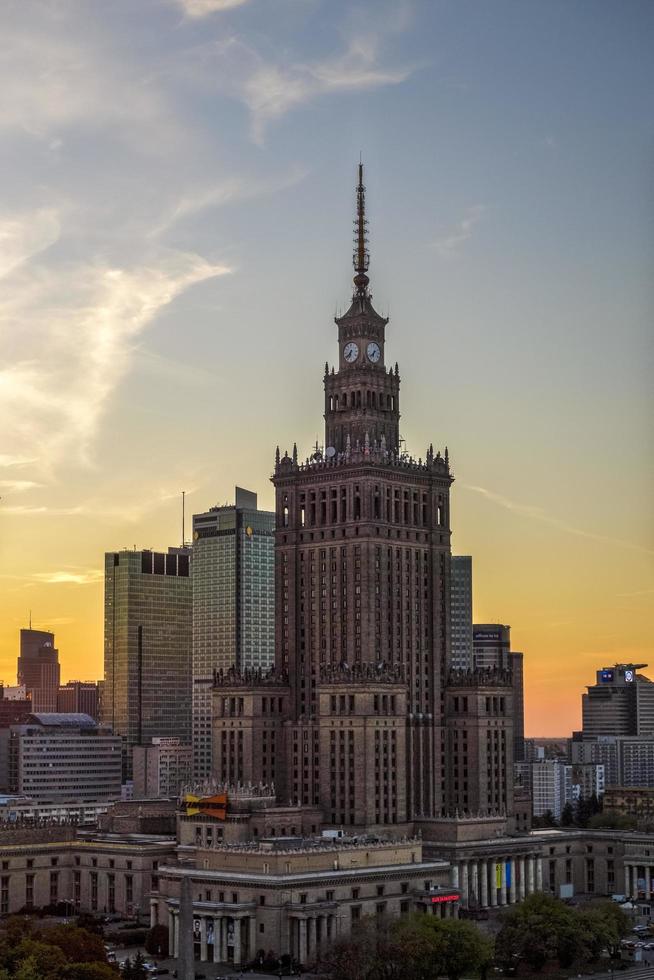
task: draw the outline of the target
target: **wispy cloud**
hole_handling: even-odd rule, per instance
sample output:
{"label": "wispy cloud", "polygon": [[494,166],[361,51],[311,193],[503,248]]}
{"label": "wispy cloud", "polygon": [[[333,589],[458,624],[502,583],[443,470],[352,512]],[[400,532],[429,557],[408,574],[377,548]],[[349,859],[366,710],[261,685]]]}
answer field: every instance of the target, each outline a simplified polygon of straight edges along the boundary
{"label": "wispy cloud", "polygon": [[219,13],[245,5],[250,0],[173,0],[189,18],[201,18],[209,15],[213,13]]}
{"label": "wispy cloud", "polygon": [[458,254],[461,246],[471,238],[475,227],[482,219],[487,210],[486,205],[475,205],[467,209],[463,217],[448,234],[430,243],[431,247],[444,257],[450,257]]}
{"label": "wispy cloud", "polygon": [[32,489],[42,486],[40,483],[29,480],[0,480],[0,493],[4,492],[17,493],[25,492]]}
{"label": "wispy cloud", "polygon": [[100,569],[91,569],[83,571],[76,571],[58,570],[49,572],[37,573],[33,576],[35,580],[44,584],[69,584],[80,585],[95,584],[103,579],[103,571]]}
{"label": "wispy cloud", "polygon": [[[227,265],[212,263],[197,255],[162,248],[153,244],[147,247],[137,263],[122,267],[101,258],[48,262],[36,256],[26,265],[24,260],[5,275],[0,303],[0,330],[11,350],[3,359],[6,365],[0,372],[0,406],[8,458],[19,458],[20,449],[27,444],[46,468],[54,466],[64,457],[87,461],[89,449],[106,404],[116,385],[129,369],[131,349],[142,332],[150,325],[161,309],[194,284],[231,272]],[[30,225],[33,215],[25,214],[6,221],[0,216],[0,242],[7,223],[13,238],[21,241],[28,237],[16,228]]]}
{"label": "wispy cloud", "polygon": [[21,467],[36,462],[36,457],[29,457],[4,453],[0,453],[0,468]]}
{"label": "wispy cloud", "polygon": [[184,69],[186,76],[200,82],[204,88],[212,86],[220,94],[228,94],[244,103],[250,114],[252,139],[261,145],[269,125],[279,120],[291,110],[308,104],[321,96],[374,89],[403,82],[409,77],[414,69],[413,65],[393,67],[386,63],[384,56],[384,31],[372,32],[369,27],[346,39],[343,51],[322,59],[274,61],[265,57],[256,49],[235,36],[216,42],[211,42],[192,52]]}
{"label": "wispy cloud", "polygon": [[544,523],[566,533],[615,546],[648,554],[654,554],[654,550],[637,543],[592,532],[569,524],[562,520],[550,515],[541,506],[516,502],[502,495],[479,486],[463,484],[462,488],[480,495],[495,504],[518,515]]}

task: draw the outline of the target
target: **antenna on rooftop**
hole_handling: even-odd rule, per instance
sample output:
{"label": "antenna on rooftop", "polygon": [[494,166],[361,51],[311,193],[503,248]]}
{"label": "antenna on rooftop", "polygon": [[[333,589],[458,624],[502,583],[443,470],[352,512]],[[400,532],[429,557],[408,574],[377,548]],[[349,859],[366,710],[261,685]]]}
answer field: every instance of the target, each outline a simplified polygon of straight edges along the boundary
{"label": "antenna on rooftop", "polygon": [[182,548],[185,547],[185,491],[182,491]]}

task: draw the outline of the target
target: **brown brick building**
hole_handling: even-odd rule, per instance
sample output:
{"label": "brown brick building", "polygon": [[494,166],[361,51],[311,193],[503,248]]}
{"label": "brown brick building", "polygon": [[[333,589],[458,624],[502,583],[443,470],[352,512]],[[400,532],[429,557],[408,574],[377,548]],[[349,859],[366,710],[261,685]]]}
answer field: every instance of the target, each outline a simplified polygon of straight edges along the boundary
{"label": "brown brick building", "polygon": [[[375,312],[369,288],[362,166],[358,169],[354,294],[348,311],[337,319],[339,363],[324,373],[325,443],[301,463],[296,447],[282,455],[277,449],[273,478],[276,494],[275,584],[276,637],[275,668],[269,675],[217,675],[214,693],[214,776],[224,781],[275,785],[280,802],[320,807],[327,825],[372,829],[391,826],[408,833],[414,820],[440,819],[458,812],[505,814],[510,810],[513,754],[511,677],[469,673],[455,681],[466,693],[446,697],[450,642],[450,468],[447,448],[442,455],[429,446],[421,459],[408,455],[400,437],[400,378],[398,366],[386,366],[385,349],[387,319]],[[461,773],[450,770],[454,758]]]}

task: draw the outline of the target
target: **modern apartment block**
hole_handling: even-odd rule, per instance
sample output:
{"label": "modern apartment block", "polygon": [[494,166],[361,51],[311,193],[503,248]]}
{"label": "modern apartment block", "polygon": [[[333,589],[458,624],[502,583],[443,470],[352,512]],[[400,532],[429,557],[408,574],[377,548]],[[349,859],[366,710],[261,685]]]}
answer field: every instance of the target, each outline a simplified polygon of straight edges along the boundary
{"label": "modern apartment block", "polygon": [[216,672],[266,672],[274,661],[274,541],[275,513],[258,510],[256,494],[236,486],[234,505],[216,507],[193,517],[193,722],[194,771],[196,778],[206,778],[211,774],[212,760],[211,733],[211,692]]}
{"label": "modern apartment block", "polygon": [[451,556],[451,596],[450,600],[451,614],[451,646],[450,661],[452,669],[461,670],[471,670],[473,666],[473,615],[472,592],[472,556]]}
{"label": "modern apartment block", "polygon": [[53,712],[57,710],[57,694],[60,683],[60,669],[58,651],[55,647],[55,641],[53,632],[30,629],[20,629],[20,651],[17,664],[17,683],[26,687],[27,696],[31,699],[33,711]]}
{"label": "modern apartment block", "polygon": [[121,784],[121,739],[84,714],[33,713],[24,724],[11,727],[9,737],[9,791],[42,803],[78,803],[114,801],[120,798]]}
{"label": "modern apartment block", "polygon": [[123,741],[123,774],[125,779],[131,779],[133,746],[150,743],[153,737],[175,737],[185,744],[190,742],[192,604],[189,549],[169,548],[168,553],[126,550],[105,554],[105,635],[102,719]]}
{"label": "modern apartment block", "polygon": [[608,735],[584,738],[576,737],[571,741],[571,759],[573,763],[595,763],[604,767],[606,786],[637,787],[654,787],[654,735],[632,736],[614,736]]}
{"label": "modern apartment block", "polygon": [[534,817],[542,816],[549,812],[558,820],[566,803],[571,803],[573,798],[572,785],[572,765],[552,760],[544,760],[532,764],[531,782],[532,786],[532,804]]}
{"label": "modern apartment block", "polygon": [[133,799],[175,799],[179,796],[182,786],[189,784],[193,779],[192,762],[192,746],[188,744],[181,744],[178,738],[153,738],[151,744],[135,746],[133,750]]}

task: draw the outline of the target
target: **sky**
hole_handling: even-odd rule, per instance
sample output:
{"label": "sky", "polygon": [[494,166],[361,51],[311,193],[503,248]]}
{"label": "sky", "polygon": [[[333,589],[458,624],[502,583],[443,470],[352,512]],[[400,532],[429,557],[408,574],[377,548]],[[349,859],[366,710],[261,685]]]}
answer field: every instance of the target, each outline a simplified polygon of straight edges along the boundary
{"label": "sky", "polygon": [[653,287],[654,5],[647,0],[132,0],[4,0],[0,14],[0,578],[0,678],[14,684],[20,627],[54,629],[65,679],[102,676],[103,553],[127,546],[162,548],[181,543],[181,490],[190,514],[232,500],[235,483],[258,491],[260,505],[271,508],[274,447],[308,449],[321,434],[323,364],[337,359],[335,313],[349,302],[356,165],[361,153],[366,171],[373,297],[379,311],[388,315],[387,360],[400,362],[404,439],[415,457],[447,444],[456,480],[452,493],[453,552],[473,555],[475,620],[511,624],[513,647],[525,653],[527,734],[563,735],[580,726],[580,693],[601,665],[633,661],[654,664],[651,621],[654,604]]}

